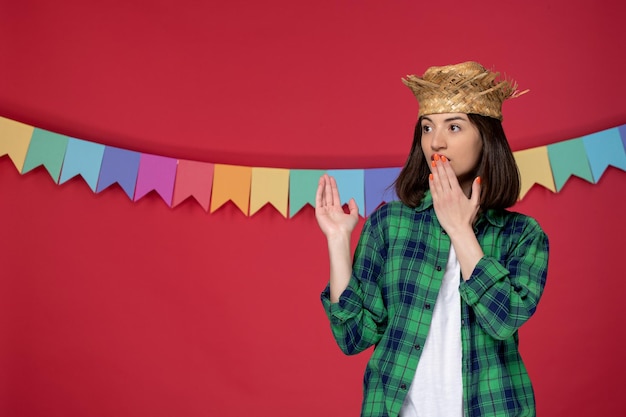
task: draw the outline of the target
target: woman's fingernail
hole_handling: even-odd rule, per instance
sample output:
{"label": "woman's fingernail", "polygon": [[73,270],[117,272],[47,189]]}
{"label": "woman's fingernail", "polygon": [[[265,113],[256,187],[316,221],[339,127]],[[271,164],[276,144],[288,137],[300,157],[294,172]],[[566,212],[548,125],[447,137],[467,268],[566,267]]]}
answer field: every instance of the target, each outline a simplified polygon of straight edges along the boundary
{"label": "woman's fingernail", "polygon": [[431,161],[431,165],[432,167],[436,167],[436,161]]}
{"label": "woman's fingernail", "polygon": [[444,156],[441,156],[441,160],[444,162],[448,161],[446,160],[448,159]]}
{"label": "woman's fingernail", "polygon": [[476,181],[479,185],[481,182],[481,178],[479,177],[477,177]]}
{"label": "woman's fingernail", "polygon": [[441,158],[439,156],[438,154],[434,154],[434,160],[437,161]]}
{"label": "woman's fingernail", "polygon": [[429,178],[432,182],[433,178],[433,174],[431,174],[433,173],[429,174]]}

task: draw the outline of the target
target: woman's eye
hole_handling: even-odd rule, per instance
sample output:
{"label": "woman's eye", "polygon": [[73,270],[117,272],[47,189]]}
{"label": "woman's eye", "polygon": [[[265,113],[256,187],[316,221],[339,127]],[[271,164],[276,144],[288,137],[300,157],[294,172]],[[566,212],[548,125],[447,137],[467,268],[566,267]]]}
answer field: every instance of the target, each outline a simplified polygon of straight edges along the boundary
{"label": "woman's eye", "polygon": [[451,125],[450,129],[454,132],[461,131],[460,126],[456,125]]}
{"label": "woman's eye", "polygon": [[426,125],[422,127],[422,131],[425,132],[429,132],[433,129],[431,128],[433,127]]}

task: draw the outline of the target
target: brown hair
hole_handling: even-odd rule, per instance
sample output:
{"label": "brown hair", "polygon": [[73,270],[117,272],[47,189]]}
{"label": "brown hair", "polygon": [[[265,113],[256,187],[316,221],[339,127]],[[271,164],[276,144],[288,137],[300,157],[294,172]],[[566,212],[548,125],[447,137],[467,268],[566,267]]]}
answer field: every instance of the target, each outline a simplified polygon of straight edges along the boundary
{"label": "brown hair", "polygon": [[[493,209],[503,209],[513,206],[518,200],[521,187],[519,172],[511,149],[509,145],[500,120],[490,117],[473,114],[468,114],[469,121],[475,125],[480,133],[483,144],[482,154],[474,175],[481,177],[481,192],[480,205],[482,210]],[[422,130],[421,126],[422,118],[420,117],[415,127],[413,143],[405,164],[394,184],[396,193],[401,201],[408,206],[417,208],[429,187],[428,179],[430,170],[421,147]]]}

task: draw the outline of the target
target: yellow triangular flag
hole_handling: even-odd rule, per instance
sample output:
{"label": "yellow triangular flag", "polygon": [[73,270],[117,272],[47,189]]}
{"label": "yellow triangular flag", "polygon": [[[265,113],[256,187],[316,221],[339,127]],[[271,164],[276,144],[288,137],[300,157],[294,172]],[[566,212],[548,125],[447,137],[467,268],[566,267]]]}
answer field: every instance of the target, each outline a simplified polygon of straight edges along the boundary
{"label": "yellow triangular flag", "polygon": [[539,184],[556,193],[556,189],[546,146],[535,148],[515,152],[513,154],[519,169],[521,178],[521,192],[519,197],[520,201],[535,183]]}
{"label": "yellow triangular flag", "polygon": [[287,217],[289,182],[289,169],[267,168],[252,168],[250,203],[250,215],[254,214],[267,203],[272,204],[285,218]]}
{"label": "yellow triangular flag", "polygon": [[210,211],[212,213],[229,200],[230,200],[247,216],[250,199],[251,173],[252,167],[215,164],[214,169],[212,195]]}
{"label": "yellow triangular flag", "polygon": [[33,126],[28,125],[2,117],[0,117],[0,156],[8,155],[20,173],[22,172],[23,166],[34,129]]}

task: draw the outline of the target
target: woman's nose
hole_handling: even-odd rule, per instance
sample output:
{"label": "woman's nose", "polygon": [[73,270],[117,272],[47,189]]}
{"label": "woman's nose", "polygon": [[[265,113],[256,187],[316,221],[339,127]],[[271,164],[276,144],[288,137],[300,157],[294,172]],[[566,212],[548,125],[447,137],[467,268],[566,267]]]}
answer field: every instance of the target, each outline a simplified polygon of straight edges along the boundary
{"label": "woman's nose", "polygon": [[446,143],[444,135],[436,131],[432,133],[431,140],[431,149],[436,150],[442,149],[446,147]]}

